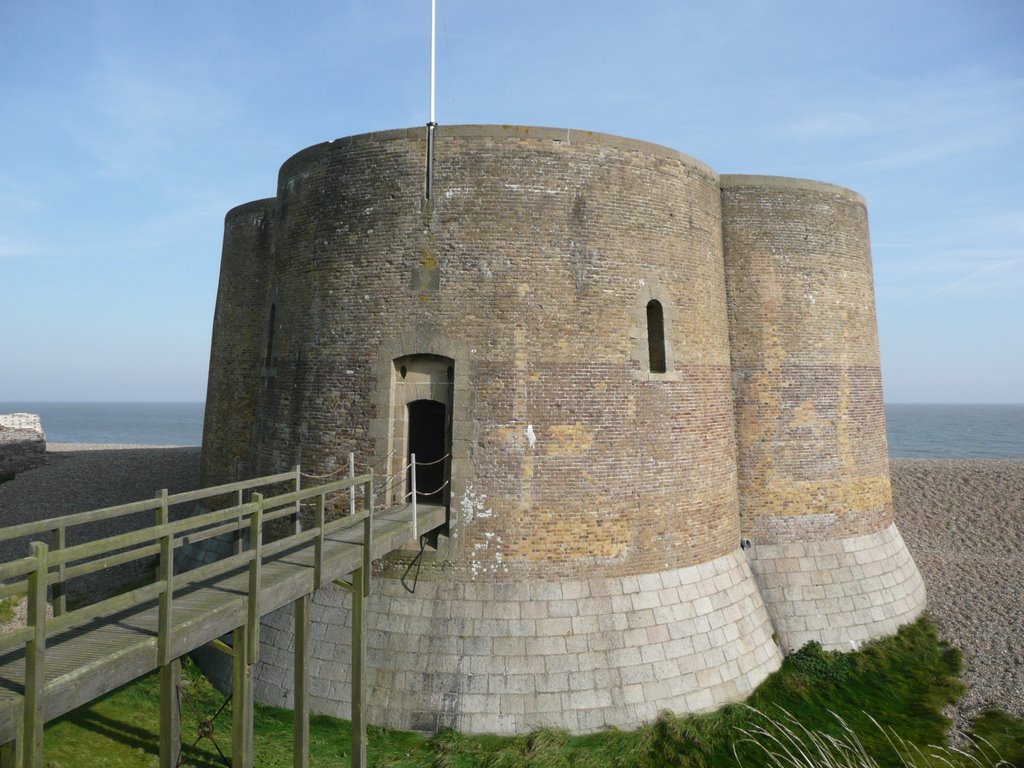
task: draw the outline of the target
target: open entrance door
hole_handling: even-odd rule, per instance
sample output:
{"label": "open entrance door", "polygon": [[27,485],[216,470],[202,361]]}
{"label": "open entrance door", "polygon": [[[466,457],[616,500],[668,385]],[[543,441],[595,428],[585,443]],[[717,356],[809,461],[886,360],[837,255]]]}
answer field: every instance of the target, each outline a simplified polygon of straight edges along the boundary
{"label": "open entrance door", "polygon": [[[408,462],[414,454],[417,462],[416,473],[417,498],[419,503],[434,504],[444,504],[447,497],[447,483],[450,461],[448,457],[448,414],[445,404],[432,400],[417,400],[408,403],[407,421],[408,425]],[[408,483],[411,489],[411,468]]]}

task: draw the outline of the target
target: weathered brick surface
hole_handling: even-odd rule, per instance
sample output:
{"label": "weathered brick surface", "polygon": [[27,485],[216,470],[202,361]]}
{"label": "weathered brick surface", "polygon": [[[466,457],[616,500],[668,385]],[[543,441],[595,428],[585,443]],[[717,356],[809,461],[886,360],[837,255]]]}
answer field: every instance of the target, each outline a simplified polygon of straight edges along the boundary
{"label": "weathered brick surface", "polygon": [[[866,214],[863,200],[849,191],[812,181],[718,175],[700,162],[663,147],[586,132],[497,126],[438,127],[433,201],[424,202],[425,137],[423,129],[368,134],[309,147],[281,166],[276,198],[236,208],[228,216],[212,353],[204,452],[206,482],[281,471],[297,464],[316,476],[346,467],[349,453],[380,474],[396,473],[388,497],[402,496],[411,404],[427,399],[446,405],[450,524],[423,562],[416,596],[407,596],[396,580],[415,553],[399,553],[377,564],[372,612],[372,720],[405,728],[513,732],[544,724],[582,731],[649,720],[661,708],[698,712],[741,697],[779,664],[769,614],[788,644],[817,638],[830,647],[891,631],[924,605],[916,571],[892,522]],[[314,699],[320,712],[348,713],[348,609],[341,592],[324,590],[315,597]],[[291,627],[279,616],[267,619],[258,691],[271,704],[288,702]],[[665,371],[653,370],[648,334],[648,302],[662,305]],[[763,597],[738,546],[742,535],[751,539]]]}
{"label": "weathered brick surface", "polygon": [[224,484],[253,476],[252,448],[253,424],[264,361],[270,301],[267,282],[274,199],[252,202],[232,209],[226,216],[219,284],[214,318],[207,392],[201,465],[201,480],[204,485]]}
{"label": "weathered brick surface", "polygon": [[[385,460],[395,447],[389,420],[393,375],[394,352],[445,355],[454,368],[452,495],[456,507],[484,499],[489,515],[453,515],[448,557],[428,565],[424,578],[505,580],[633,573],[685,566],[716,558],[735,548],[739,538],[718,186],[715,173],[684,155],[642,143],[563,131],[466,127],[438,129],[435,201],[428,211],[423,203],[423,132],[399,131],[341,140],[302,151],[281,168],[267,279],[276,310],[273,374],[263,378],[256,400],[255,470],[268,473],[300,463],[313,474],[343,466],[350,450],[367,462]],[[665,306],[669,372],[647,373],[646,304],[653,296]]]}
{"label": "weathered brick surface", "polygon": [[867,218],[864,200],[851,191],[817,182],[748,176],[722,177],[723,225],[739,467],[739,490],[743,533],[758,543],[844,538],[882,530],[893,521]]}

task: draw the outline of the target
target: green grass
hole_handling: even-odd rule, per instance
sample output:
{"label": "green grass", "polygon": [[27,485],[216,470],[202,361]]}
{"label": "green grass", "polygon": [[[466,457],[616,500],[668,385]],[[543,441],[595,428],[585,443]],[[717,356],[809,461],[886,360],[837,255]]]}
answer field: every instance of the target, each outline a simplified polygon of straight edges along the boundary
{"label": "green grass", "polygon": [[14,596],[0,600],[0,626],[9,622],[14,618],[15,609],[21,598],[13,597]]}
{"label": "green grass", "polygon": [[970,735],[974,738],[986,740],[1008,763],[1014,766],[1024,766],[1024,720],[1013,717],[1003,712],[990,710],[975,720],[973,730]]}
{"label": "green grass", "polygon": [[[747,767],[765,764],[756,746],[743,743],[742,729],[749,731],[765,720],[761,712],[775,718],[789,712],[800,725],[813,731],[842,736],[843,726],[831,712],[842,717],[880,767],[905,765],[871,717],[912,745],[943,744],[949,724],[940,710],[961,693],[959,652],[939,641],[931,624],[922,620],[853,654],[826,653],[812,646],[794,655],[742,705],[732,705],[704,716],[679,716],[663,713],[656,721],[630,732],[613,729],[579,737],[548,729],[517,737],[467,736],[446,729],[431,737],[384,729],[370,728],[370,765],[391,768],[568,768],[576,765],[597,768],[655,767],[712,768],[737,765],[734,744]],[[158,678],[153,674],[56,721],[46,728],[45,764],[53,768],[87,765],[103,768],[128,768],[156,765],[158,736]],[[291,766],[291,711],[257,706],[255,726],[256,765]],[[311,724],[313,766],[347,766],[350,723],[325,717],[314,717]],[[1024,722],[998,712],[979,719],[973,735],[987,739],[1013,764],[1024,765]],[[196,707],[208,717],[220,706],[221,697],[190,664],[183,674]],[[206,768],[221,764],[214,746],[201,740],[189,764]],[[230,753],[230,707],[215,722],[215,737],[225,753]],[[183,737],[186,749],[195,737],[197,723],[183,704]]]}

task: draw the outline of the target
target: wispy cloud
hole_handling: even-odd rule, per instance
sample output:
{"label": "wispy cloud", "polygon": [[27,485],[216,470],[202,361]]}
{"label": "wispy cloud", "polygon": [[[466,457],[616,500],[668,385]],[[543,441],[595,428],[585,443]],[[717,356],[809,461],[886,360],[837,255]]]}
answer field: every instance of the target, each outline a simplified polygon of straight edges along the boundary
{"label": "wispy cloud", "polygon": [[84,91],[88,104],[67,126],[68,130],[101,166],[104,172],[117,176],[141,175],[165,162],[168,151],[180,151],[180,144],[198,143],[213,130],[223,125],[232,113],[231,98],[213,83],[192,77],[187,73],[144,73],[130,61],[106,57],[98,67],[87,75]]}
{"label": "wispy cloud", "polygon": [[1003,297],[1020,292],[1024,287],[1024,248],[991,248],[987,249],[954,249],[933,251],[929,250],[912,259],[882,261],[876,270],[876,282],[879,294],[893,310],[900,311],[927,303],[941,296],[944,301],[1006,301]]}
{"label": "wispy cloud", "polygon": [[1024,114],[1018,106],[1024,99],[1024,80],[1004,78],[997,74],[973,69],[951,74],[945,73],[929,79],[878,80],[864,84],[864,91],[850,104],[819,103],[796,119],[777,126],[776,133],[791,140],[841,146],[856,155],[857,162],[878,168],[897,168],[929,163],[1018,140],[1024,128]]}
{"label": "wispy cloud", "polygon": [[32,256],[38,253],[40,249],[36,244],[29,241],[0,236],[0,259],[9,259]]}

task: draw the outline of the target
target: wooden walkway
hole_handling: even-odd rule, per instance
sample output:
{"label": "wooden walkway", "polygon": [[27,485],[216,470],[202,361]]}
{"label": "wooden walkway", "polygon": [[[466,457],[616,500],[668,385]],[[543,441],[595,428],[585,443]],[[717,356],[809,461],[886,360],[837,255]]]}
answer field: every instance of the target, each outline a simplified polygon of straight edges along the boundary
{"label": "wooden walkway", "polygon": [[[371,561],[399,548],[416,544],[418,537],[446,523],[445,506],[408,504],[376,513],[373,507],[373,474],[347,478],[300,490],[299,467],[292,472],[175,495],[163,491],[153,499],[0,530],[0,539],[29,538],[31,556],[0,565],[0,597],[28,595],[28,626],[0,638],[0,746],[0,766],[41,767],[43,724],[153,670],[161,670],[160,766],[170,768],[178,764],[181,740],[177,695],[181,656],[232,632],[232,646],[218,644],[233,655],[232,766],[252,766],[252,667],[259,657],[259,617],[292,603],[296,619],[294,766],[309,766],[309,597],[319,586],[335,582],[353,592],[352,664],[352,765],[365,766],[365,600],[370,594]],[[154,581],[117,596],[68,611],[64,591],[67,580],[140,559],[155,559],[157,563]],[[118,517],[155,514],[156,525],[74,546],[65,546],[68,528]],[[180,573],[174,566],[176,548],[215,538],[231,539],[230,554],[198,568]],[[230,506],[172,522],[168,511],[173,505],[200,502],[211,507],[220,498]],[[46,616],[47,587],[53,590],[53,617]],[[293,484],[296,490],[268,495],[285,484]],[[38,541],[45,533],[53,546]]]}

